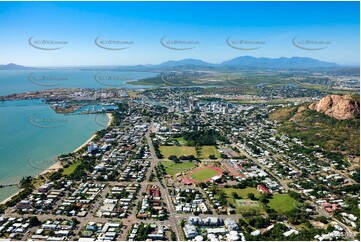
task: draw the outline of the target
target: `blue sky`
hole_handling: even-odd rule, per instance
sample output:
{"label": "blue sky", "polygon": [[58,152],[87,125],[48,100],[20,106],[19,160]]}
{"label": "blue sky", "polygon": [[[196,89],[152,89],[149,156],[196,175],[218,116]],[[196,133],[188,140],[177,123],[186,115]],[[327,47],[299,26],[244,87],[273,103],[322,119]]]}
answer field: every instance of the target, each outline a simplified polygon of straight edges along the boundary
{"label": "blue sky", "polygon": [[[0,2],[0,63],[5,64],[10,62],[28,66],[68,66],[156,64],[169,60],[178,60],[186,58],[200,59],[213,63],[218,63],[235,57],[247,55],[272,58],[300,56],[335,62],[342,65],[358,65],[360,56],[359,2]],[[32,36],[38,40],[59,40],[68,42],[62,49],[50,51],[39,50],[29,45],[27,40]],[[100,48],[94,44],[94,39],[98,36],[102,39],[130,41],[135,42],[128,49],[115,51]],[[169,39],[198,41],[194,49],[179,51],[166,48],[160,44],[160,39],[164,36]],[[260,41],[264,42],[258,50],[241,50],[230,48],[225,41],[230,35],[234,39]],[[298,39],[328,41],[327,48],[320,50],[305,50],[294,46],[291,41],[297,35]]]}

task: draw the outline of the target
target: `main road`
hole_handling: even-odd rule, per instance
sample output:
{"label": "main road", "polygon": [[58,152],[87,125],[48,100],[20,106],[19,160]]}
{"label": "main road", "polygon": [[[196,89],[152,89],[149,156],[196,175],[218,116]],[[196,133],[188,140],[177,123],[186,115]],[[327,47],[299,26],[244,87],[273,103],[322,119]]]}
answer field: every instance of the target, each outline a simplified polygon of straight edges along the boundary
{"label": "main road", "polygon": [[[166,202],[169,213],[169,221],[171,226],[175,232],[178,241],[183,241],[183,238],[181,238],[183,233],[180,231],[180,227],[177,221],[176,215],[174,214],[174,210],[173,205],[168,189],[164,188],[162,184],[158,181],[154,183],[156,183],[160,189],[161,194],[165,200]],[[147,141],[152,158],[153,161],[150,166],[149,172],[152,172],[158,164],[160,162],[156,155],[154,147],[151,139],[150,136],[153,126],[153,122],[152,122],[149,127],[147,132],[145,136]],[[151,174],[147,174],[147,179],[149,176]]]}

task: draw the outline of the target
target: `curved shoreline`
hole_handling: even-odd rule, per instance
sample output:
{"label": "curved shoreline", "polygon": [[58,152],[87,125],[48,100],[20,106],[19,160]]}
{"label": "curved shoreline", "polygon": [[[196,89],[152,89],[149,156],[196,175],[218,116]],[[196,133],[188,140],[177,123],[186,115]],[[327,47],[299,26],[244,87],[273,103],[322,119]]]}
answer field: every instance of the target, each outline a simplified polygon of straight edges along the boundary
{"label": "curved shoreline", "polygon": [[[45,170],[41,172],[37,175],[35,176],[37,177],[41,175],[43,175],[47,173],[57,172],[59,169],[63,168],[60,161],[58,161]],[[79,151],[96,137],[96,134],[93,134],[91,137],[76,149],[71,153],[75,153]],[[20,190],[7,198],[0,202],[0,205],[4,204],[9,201],[15,196],[20,193],[23,189],[20,189]],[[113,120],[113,115],[110,113],[106,113],[106,116],[107,114],[109,120],[107,125],[105,128],[105,129],[109,127],[111,124]]]}
{"label": "curved shoreline", "polygon": [[[57,161],[57,162],[44,171],[40,173],[40,175],[51,172],[54,172],[62,168],[61,162],[59,161]],[[72,152],[72,153],[76,153],[86,146],[87,146],[89,142],[90,142],[98,135],[94,134],[92,136],[81,145],[73,151]],[[111,124],[113,120],[113,115],[110,113],[106,113],[106,114],[108,117],[108,123],[105,129],[109,127]]]}

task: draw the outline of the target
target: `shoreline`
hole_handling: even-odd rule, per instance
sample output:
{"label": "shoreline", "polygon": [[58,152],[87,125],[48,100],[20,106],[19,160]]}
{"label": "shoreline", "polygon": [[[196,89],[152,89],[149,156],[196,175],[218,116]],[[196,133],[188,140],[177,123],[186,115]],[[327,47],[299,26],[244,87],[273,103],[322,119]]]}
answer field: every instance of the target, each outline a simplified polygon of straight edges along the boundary
{"label": "shoreline", "polygon": [[[46,175],[44,174],[56,172],[60,169],[63,168],[60,161],[58,161],[45,170],[36,175],[35,178],[37,178],[41,175]],[[93,134],[90,138],[72,152],[70,153],[75,153],[82,149],[84,147],[96,137],[96,134]],[[15,196],[20,193],[23,189],[21,187],[20,190],[14,194],[13,194],[4,200],[0,202],[0,205],[4,204],[9,201]],[[109,120],[107,125],[104,129],[108,128],[111,124],[113,120],[114,116],[110,113],[106,113],[107,116]]]}
{"label": "shoreline", "polygon": [[109,120],[107,125],[106,128],[108,128],[111,124],[114,118],[112,114],[110,113],[106,113],[107,116]]}
{"label": "shoreline", "polygon": [[[40,175],[42,175],[51,172],[59,170],[61,168],[63,168],[60,161],[57,161],[57,162],[44,171],[39,174]],[[93,134],[92,136],[77,148],[73,151],[70,153],[76,153],[86,146],[96,137],[96,134]],[[110,113],[106,113],[107,116],[109,120],[107,126],[104,128],[108,128],[113,120],[113,115]]]}
{"label": "shoreline", "polygon": [[[96,136],[96,134],[93,134],[91,137],[80,146],[71,153],[75,153],[77,152],[87,145],[88,145],[88,143],[92,141]],[[107,116],[109,120],[108,121],[107,126],[103,129],[105,129],[109,127],[113,120],[113,115],[110,113],[106,113]]]}
{"label": "shoreline", "polygon": [[63,168],[60,162],[61,161],[58,161],[51,166],[37,175],[37,176],[46,174],[47,173],[59,170],[59,169]]}
{"label": "shoreline", "polygon": [[84,147],[96,137],[96,134],[93,134],[92,136],[77,148],[73,151],[70,153],[77,153],[79,151]]}
{"label": "shoreline", "polygon": [[24,188],[19,188],[20,190],[8,197],[4,200],[0,202],[0,206],[1,205],[5,204],[9,201],[15,196],[19,194],[23,189]]}

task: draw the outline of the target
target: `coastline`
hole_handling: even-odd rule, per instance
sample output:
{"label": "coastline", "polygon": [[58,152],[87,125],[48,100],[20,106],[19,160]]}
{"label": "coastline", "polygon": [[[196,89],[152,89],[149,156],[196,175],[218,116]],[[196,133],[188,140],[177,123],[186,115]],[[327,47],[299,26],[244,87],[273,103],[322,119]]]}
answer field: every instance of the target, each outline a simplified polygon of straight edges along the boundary
{"label": "coastline", "polygon": [[[60,161],[58,161],[51,166],[37,175],[36,178],[42,175],[49,173],[57,172],[59,169],[63,168]],[[84,147],[96,137],[96,134],[93,134],[91,137],[76,149],[71,153],[75,153],[82,149]],[[23,189],[20,189],[19,191],[13,194],[4,200],[0,202],[0,205],[4,204],[9,201],[15,196],[20,193]],[[108,128],[111,124],[113,120],[114,116],[110,113],[106,113],[107,117],[109,118],[107,126],[104,128]]]}
{"label": "coastline", "polygon": [[0,202],[0,206],[1,205],[5,204],[9,201],[15,196],[20,193],[23,189],[20,189],[20,190],[10,196],[4,200]]}
{"label": "coastline", "polygon": [[[60,161],[57,161],[57,162],[44,171],[39,174],[40,175],[42,175],[51,172],[55,172],[60,169],[63,168]],[[88,145],[88,143],[92,141],[96,136],[96,134],[93,134],[92,136],[81,145],[72,152],[72,153],[76,153],[79,151],[84,147]],[[108,119],[108,123],[106,127],[107,128],[109,127],[113,120],[113,115],[110,113],[106,113],[107,116],[109,120]]]}
{"label": "coastline", "polygon": [[84,147],[96,137],[96,134],[93,134],[92,136],[81,145],[72,152],[73,153],[75,153],[79,151]]}
{"label": "coastline", "polygon": [[[92,141],[96,136],[96,134],[93,134],[91,137],[80,146],[71,153],[75,153],[77,152],[87,145],[88,145],[88,143]],[[105,129],[109,127],[113,120],[113,115],[110,113],[106,113],[106,114],[108,118],[108,122],[106,127],[105,128]]]}
{"label": "coastline", "polygon": [[108,128],[111,124],[114,118],[112,114],[110,113],[106,113],[107,116],[109,120],[107,125],[106,128]]}
{"label": "coastline", "polygon": [[58,161],[51,166],[45,170],[38,174],[38,176],[41,175],[43,175],[50,172],[54,172],[59,170],[59,169],[63,168],[60,162],[61,161]]}

